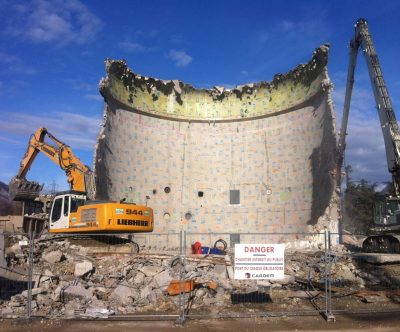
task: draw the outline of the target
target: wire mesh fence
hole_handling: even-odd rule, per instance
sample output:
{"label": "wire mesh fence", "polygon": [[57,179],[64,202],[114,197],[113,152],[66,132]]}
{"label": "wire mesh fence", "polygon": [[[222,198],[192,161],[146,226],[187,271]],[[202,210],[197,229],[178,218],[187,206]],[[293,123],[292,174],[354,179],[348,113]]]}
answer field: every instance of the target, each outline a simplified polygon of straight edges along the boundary
{"label": "wire mesh fence", "polygon": [[[229,233],[187,233],[186,238],[186,248],[191,249],[191,253],[186,256],[185,264],[186,280],[196,280],[195,286],[191,292],[187,294],[187,305],[186,312],[189,317],[203,317],[207,316],[222,317],[233,317],[266,316],[273,314],[303,314],[320,312],[325,310],[325,276],[327,267],[325,258],[325,234],[280,233],[282,234],[258,233],[234,234]],[[270,250],[281,244],[285,250],[282,260],[270,254]],[[201,247],[201,255],[197,248],[201,240],[206,245]],[[239,250],[247,251],[250,255],[239,254]],[[206,264],[205,259],[209,260]]]}
{"label": "wire mesh fence", "polygon": [[360,311],[374,312],[399,310],[400,264],[393,262],[384,264],[366,260],[366,257],[383,257],[361,253],[361,244],[365,236],[324,233],[189,233],[183,232],[159,234],[112,235],[108,234],[86,235],[46,235],[35,239],[27,234],[0,233],[0,246],[2,250],[0,285],[1,295],[0,308],[2,317],[93,318],[128,317],[132,318],[173,319],[183,322],[188,318],[252,317],[257,316],[321,314],[328,318],[337,313]]}
{"label": "wire mesh fence", "polygon": [[335,253],[332,263],[331,272],[332,296],[331,295],[332,311],[338,313],[369,312],[387,312],[400,310],[400,254],[370,253],[363,252],[362,247],[363,241],[368,237],[364,234],[344,234],[342,237],[342,244]]}
{"label": "wire mesh fence", "polygon": [[29,286],[32,279],[29,276],[29,268],[30,240],[26,235],[13,235],[15,234],[0,231],[0,301],[2,308],[2,316],[9,315],[25,317],[29,315],[28,308],[31,304],[29,300]]}

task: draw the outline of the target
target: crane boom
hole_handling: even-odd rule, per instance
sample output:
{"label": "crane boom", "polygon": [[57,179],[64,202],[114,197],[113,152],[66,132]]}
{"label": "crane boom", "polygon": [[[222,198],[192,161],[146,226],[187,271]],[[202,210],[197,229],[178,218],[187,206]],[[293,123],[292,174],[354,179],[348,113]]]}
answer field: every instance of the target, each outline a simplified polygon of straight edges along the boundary
{"label": "crane boom", "polygon": [[355,33],[353,38],[350,42],[350,55],[345,98],[342,121],[342,125],[339,139],[338,152],[337,185],[340,186],[341,180],[341,170],[344,157],[345,143],[352,91],[354,83],[354,73],[356,65],[358,52],[360,48],[362,49],[367,65],[369,75],[379,117],[385,145],[388,169],[392,176],[395,193],[398,197],[400,190],[400,133],[399,128],[388,91],[384,80],[382,71],[372,38],[368,28],[367,20],[363,19],[359,19],[355,25]]}

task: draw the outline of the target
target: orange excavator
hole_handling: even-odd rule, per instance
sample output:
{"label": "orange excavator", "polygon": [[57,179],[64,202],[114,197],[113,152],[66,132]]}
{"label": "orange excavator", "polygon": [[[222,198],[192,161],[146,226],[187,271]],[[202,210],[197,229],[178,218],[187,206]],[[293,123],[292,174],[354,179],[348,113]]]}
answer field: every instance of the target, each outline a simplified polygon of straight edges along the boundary
{"label": "orange excavator", "polygon": [[[56,233],[125,233],[152,232],[154,224],[153,210],[149,207],[128,203],[105,201],[92,201],[95,197],[94,179],[93,174],[89,167],[83,164],[79,158],[75,156],[70,147],[49,133],[46,128],[39,128],[30,138],[27,150],[22,160],[18,173],[11,181],[9,187],[10,199],[27,202],[33,201],[39,194],[43,187],[39,183],[27,180],[26,176],[38,153],[42,152],[65,171],[71,190],[59,193],[54,197],[49,218],[49,232]],[[44,141],[47,136],[56,144],[52,145]]]}

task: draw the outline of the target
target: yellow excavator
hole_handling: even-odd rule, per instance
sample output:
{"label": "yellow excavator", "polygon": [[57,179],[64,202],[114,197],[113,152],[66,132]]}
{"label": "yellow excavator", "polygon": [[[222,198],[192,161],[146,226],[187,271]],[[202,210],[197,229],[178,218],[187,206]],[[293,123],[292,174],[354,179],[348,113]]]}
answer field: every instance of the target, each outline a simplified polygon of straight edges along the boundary
{"label": "yellow excavator", "polygon": [[[39,183],[27,180],[26,176],[38,153],[42,152],[65,171],[70,187],[69,191],[58,193],[53,201],[49,218],[49,232],[56,233],[125,233],[152,232],[154,225],[153,211],[150,207],[127,203],[104,201],[94,201],[95,195],[93,174],[89,167],[83,164],[79,158],[75,156],[70,147],[62,142],[54,136],[45,128],[39,128],[30,138],[26,152],[22,160],[19,171],[9,184],[9,190],[10,198],[17,201],[31,202],[38,196],[43,187]],[[52,145],[44,141],[47,136],[56,144]]]}

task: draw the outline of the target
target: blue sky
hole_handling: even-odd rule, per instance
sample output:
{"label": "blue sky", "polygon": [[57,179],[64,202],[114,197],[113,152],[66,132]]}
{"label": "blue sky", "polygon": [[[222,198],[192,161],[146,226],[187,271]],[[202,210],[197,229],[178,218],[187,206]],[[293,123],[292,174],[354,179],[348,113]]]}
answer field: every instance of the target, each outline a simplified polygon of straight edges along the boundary
{"label": "blue sky", "polygon": [[[144,75],[168,79],[179,79],[199,87],[211,87],[215,85],[233,86],[258,80],[271,80],[274,74],[288,71],[298,64],[309,60],[314,49],[324,43],[332,44],[328,70],[335,86],[334,97],[339,126],[342,111],[348,61],[348,43],[353,34],[353,25],[357,18],[364,17],[368,20],[395,109],[400,107],[400,70],[398,64],[400,49],[400,1],[246,1],[77,1],[8,1],[0,0],[0,180],[7,183],[17,171],[29,137],[38,127],[45,126],[56,136],[71,146],[76,154],[87,164],[92,166],[94,145],[102,117],[103,103],[98,90],[98,82],[104,74],[104,58],[125,59],[133,70]],[[389,179],[381,134],[364,59],[359,56],[349,127],[347,160],[353,167],[352,178],[382,181]],[[54,180],[58,185],[57,189],[65,189],[67,185],[64,173],[40,154],[27,177],[49,185]]]}

